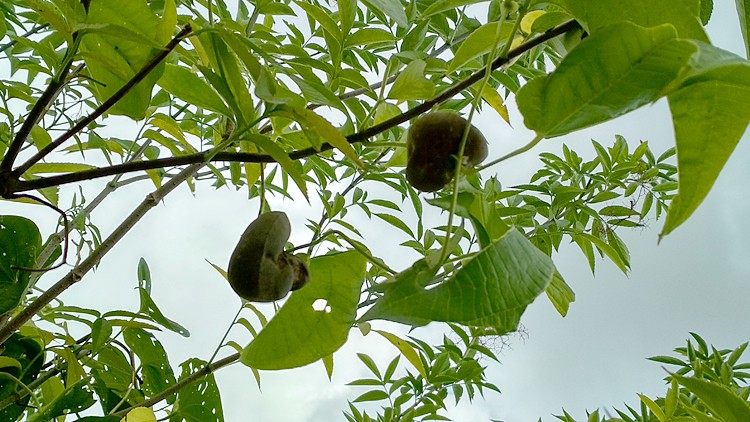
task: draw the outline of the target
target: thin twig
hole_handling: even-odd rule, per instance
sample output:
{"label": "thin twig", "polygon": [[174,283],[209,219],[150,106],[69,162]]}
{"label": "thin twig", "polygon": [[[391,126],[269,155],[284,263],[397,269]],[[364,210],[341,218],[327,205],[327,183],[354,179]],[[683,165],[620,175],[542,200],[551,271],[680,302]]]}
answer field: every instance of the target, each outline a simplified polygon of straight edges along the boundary
{"label": "thin twig", "polygon": [[[27,38],[49,27],[49,24],[43,24],[38,26],[34,27],[18,37],[19,38]],[[16,40],[11,40],[11,41],[1,46],[0,47],[0,53],[2,53],[9,48],[13,47],[17,42]]]}
{"label": "thin twig", "polygon": [[144,215],[154,207],[168,194],[188,178],[194,175],[205,163],[198,163],[187,167],[160,188],[149,194],[113,232],[88,257],[21,311],[5,325],[0,328],[0,344],[4,343],[11,335],[59,295],[78,281],[96,265],[125,235]]}

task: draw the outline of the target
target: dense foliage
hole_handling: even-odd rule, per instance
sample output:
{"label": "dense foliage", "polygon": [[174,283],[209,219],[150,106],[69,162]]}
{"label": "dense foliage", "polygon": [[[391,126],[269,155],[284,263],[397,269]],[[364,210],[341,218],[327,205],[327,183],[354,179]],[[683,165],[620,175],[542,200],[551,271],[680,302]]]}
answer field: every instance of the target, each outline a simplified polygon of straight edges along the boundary
{"label": "dense foliage", "polygon": [[[449,404],[500,389],[485,376],[486,362],[498,359],[488,343],[516,330],[526,307],[543,293],[563,317],[576,296],[554,265],[555,252],[563,242],[578,245],[593,270],[598,257],[605,257],[626,273],[630,266],[628,249],[617,232],[642,226],[644,219],[664,217],[663,237],[679,227],[703,201],[750,121],[750,66],[746,60],[710,44],[703,27],[711,17],[711,0],[650,1],[584,0],[515,1],[431,0],[240,0],[230,6],[220,0],[12,0],[0,3],[0,113],[0,198],[48,208],[50,218],[59,218],[58,232],[43,237],[36,223],[25,216],[0,215],[0,419],[44,421],[75,412],[89,420],[223,420],[221,398],[212,372],[238,361],[251,368],[259,384],[262,370],[290,369],[321,361],[331,376],[334,355],[354,328],[385,337],[399,353],[383,370],[365,352],[357,355],[373,376],[350,383],[367,389],[343,410],[348,421],[442,420]],[[195,190],[230,186],[267,213],[271,197],[322,205],[324,215],[290,223],[309,238],[305,244],[286,248],[309,269],[309,284],[293,292],[271,316],[247,301],[232,323],[252,334],[252,342],[242,346],[228,334],[208,361],[194,357],[174,368],[155,333],[164,328],[188,337],[189,331],[153,302],[148,262],[138,261],[140,309],[91,309],[63,303],[61,294],[86,277],[144,215],[180,185]],[[434,194],[419,193],[405,180],[407,122],[433,109],[456,110],[470,121],[480,110],[495,114],[498,125],[509,120],[506,104],[514,102],[534,137],[523,145],[474,169],[454,164],[452,182]],[[733,351],[711,349],[695,334],[696,344],[676,351],[684,358],[655,357],[660,362],[678,366],[664,399],[641,398],[643,409],[618,412],[623,421],[750,420],[745,365],[737,363],[747,344]],[[545,152],[529,183],[509,186],[492,169],[499,163],[524,153],[542,141],[605,122],[664,97],[669,101],[676,148],[657,152],[619,136],[592,142],[597,157],[588,161],[564,145],[560,155]],[[352,221],[362,218],[399,230],[406,239],[399,246],[421,257],[400,273],[370,250],[380,239],[366,238]],[[100,232],[96,207],[129,183],[153,184],[154,189],[111,233]],[[380,320],[416,327],[443,321],[448,334],[440,345],[394,334]],[[109,180],[101,192],[84,191],[83,181]],[[429,208],[444,211],[439,224],[423,218]],[[737,1],[738,14],[747,37],[746,3]],[[59,265],[68,272],[39,288]],[[464,161],[465,131],[455,162]],[[226,276],[226,265],[217,263],[217,277]],[[590,420],[611,420],[593,413]]]}

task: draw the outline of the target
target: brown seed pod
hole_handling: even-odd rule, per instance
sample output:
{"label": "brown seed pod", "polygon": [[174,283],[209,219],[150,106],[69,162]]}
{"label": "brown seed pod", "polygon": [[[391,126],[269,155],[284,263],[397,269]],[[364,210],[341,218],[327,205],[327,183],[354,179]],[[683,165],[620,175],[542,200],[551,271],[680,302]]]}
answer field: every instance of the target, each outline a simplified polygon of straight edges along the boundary
{"label": "brown seed pod", "polygon": [[290,235],[291,229],[289,220],[285,213],[276,211],[267,213],[261,215],[249,225],[241,237],[231,256],[227,273],[229,282],[234,291],[241,297],[249,301],[260,302],[269,302],[281,299],[287,295],[290,291],[299,289],[309,281],[309,272],[304,261],[299,257],[285,252],[284,247]]}
{"label": "brown seed pod", "polygon": [[[441,189],[450,182],[455,173],[456,159],[464,131],[468,122],[456,113],[451,111],[434,111],[426,114],[417,119],[408,130],[407,141],[407,157],[406,178],[413,187],[423,192],[434,192]],[[471,167],[480,163],[487,157],[488,151],[487,142],[483,135],[475,126],[471,125],[467,140],[463,157],[463,165]]]}

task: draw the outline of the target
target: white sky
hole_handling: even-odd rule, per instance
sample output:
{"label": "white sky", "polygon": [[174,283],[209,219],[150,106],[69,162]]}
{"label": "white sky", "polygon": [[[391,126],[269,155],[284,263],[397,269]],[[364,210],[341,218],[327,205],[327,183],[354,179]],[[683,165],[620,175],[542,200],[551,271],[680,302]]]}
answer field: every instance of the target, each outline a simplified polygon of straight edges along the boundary
{"label": "white sky", "polygon": [[[750,339],[746,298],[750,297],[749,229],[750,201],[745,182],[750,179],[750,145],[743,139],[704,204],[687,223],[656,246],[656,240],[663,221],[653,222],[648,229],[620,230],[632,255],[632,272],[627,278],[608,262],[600,261],[594,278],[576,247],[564,247],[554,260],[578,297],[566,318],[561,318],[543,296],[530,306],[522,320],[528,339],[512,338],[512,348],[501,353],[502,365],[491,365],[487,375],[504,393],[488,395],[488,401],[464,402],[449,414],[457,421],[497,419],[508,421],[549,421],[563,407],[581,419],[585,409],[636,404],[636,393],[664,394],[663,369],[644,359],[682,346],[692,330],[717,346],[732,348]],[[204,259],[224,266],[240,234],[257,213],[257,201],[247,201],[245,191],[200,189],[194,197],[183,185],[152,212],[104,259],[98,269],[60,297],[67,303],[104,310],[137,308],[136,264],[144,256],[152,269],[154,299],[167,316],[185,325],[193,334],[188,340],[168,331],[159,335],[178,373],[178,363],[192,356],[209,357],[240,304],[238,298]],[[263,373],[263,391],[259,393],[250,371],[239,365],[217,372],[226,421],[315,421],[344,420],[340,410],[365,390],[343,384],[368,374],[354,353],[368,353],[384,366],[398,352],[383,339],[372,335],[364,338],[354,329],[346,346],[335,355],[335,377],[329,382],[320,363],[294,370]],[[535,154],[544,149],[559,154],[562,141],[586,157],[592,157],[589,138],[608,146],[616,133],[624,135],[632,145],[647,139],[656,155],[674,143],[667,105],[661,102],[604,125],[545,142],[532,152],[491,169],[506,186],[525,181],[539,163]],[[105,236],[153,187],[147,182],[121,188],[96,211],[95,220]],[[744,55],[736,16],[731,2],[717,2],[709,33],[716,45]],[[528,142],[532,135],[523,129],[511,130],[492,113],[476,122],[492,143],[491,159]],[[275,208],[286,211],[294,224],[292,242],[307,242],[303,227],[305,218],[320,216],[320,207],[288,202],[273,202]],[[2,213],[34,217],[47,237],[56,217],[40,207],[4,203]],[[393,243],[381,242],[372,249],[398,269],[411,263]],[[362,223],[370,245],[376,238],[388,239],[386,223]],[[92,200],[101,182],[85,183],[87,195]],[[230,337],[242,344],[249,338],[237,328]],[[435,329],[417,330],[418,335],[435,336]],[[383,325],[403,335],[405,326]],[[514,113],[514,127],[522,126],[520,116]],[[55,275],[42,279],[51,285]]]}

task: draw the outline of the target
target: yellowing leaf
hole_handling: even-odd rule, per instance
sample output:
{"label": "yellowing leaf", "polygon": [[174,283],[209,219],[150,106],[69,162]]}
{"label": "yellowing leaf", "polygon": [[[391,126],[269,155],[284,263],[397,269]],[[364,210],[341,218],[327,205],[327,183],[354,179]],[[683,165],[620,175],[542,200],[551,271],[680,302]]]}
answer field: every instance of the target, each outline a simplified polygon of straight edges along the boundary
{"label": "yellowing leaf", "polygon": [[157,420],[153,411],[151,408],[137,407],[130,411],[125,417],[121,419],[121,422],[156,422]]}
{"label": "yellowing leaf", "polygon": [[380,330],[373,330],[381,335],[393,344],[401,353],[415,368],[421,375],[422,377],[427,378],[427,375],[425,369],[419,356],[413,347],[409,343],[392,333]]}
{"label": "yellowing leaf", "polygon": [[545,14],[545,11],[539,10],[534,10],[536,11],[531,11],[524,15],[522,19],[520,24],[520,28],[524,34],[529,34],[532,32],[532,27],[535,20],[541,16]]}
{"label": "yellowing leaf", "polygon": [[[505,105],[502,97],[496,90],[489,86],[485,86],[482,92],[482,99],[486,102],[510,125],[510,120],[508,111]],[[474,89],[475,93],[479,90],[478,89]]]}

